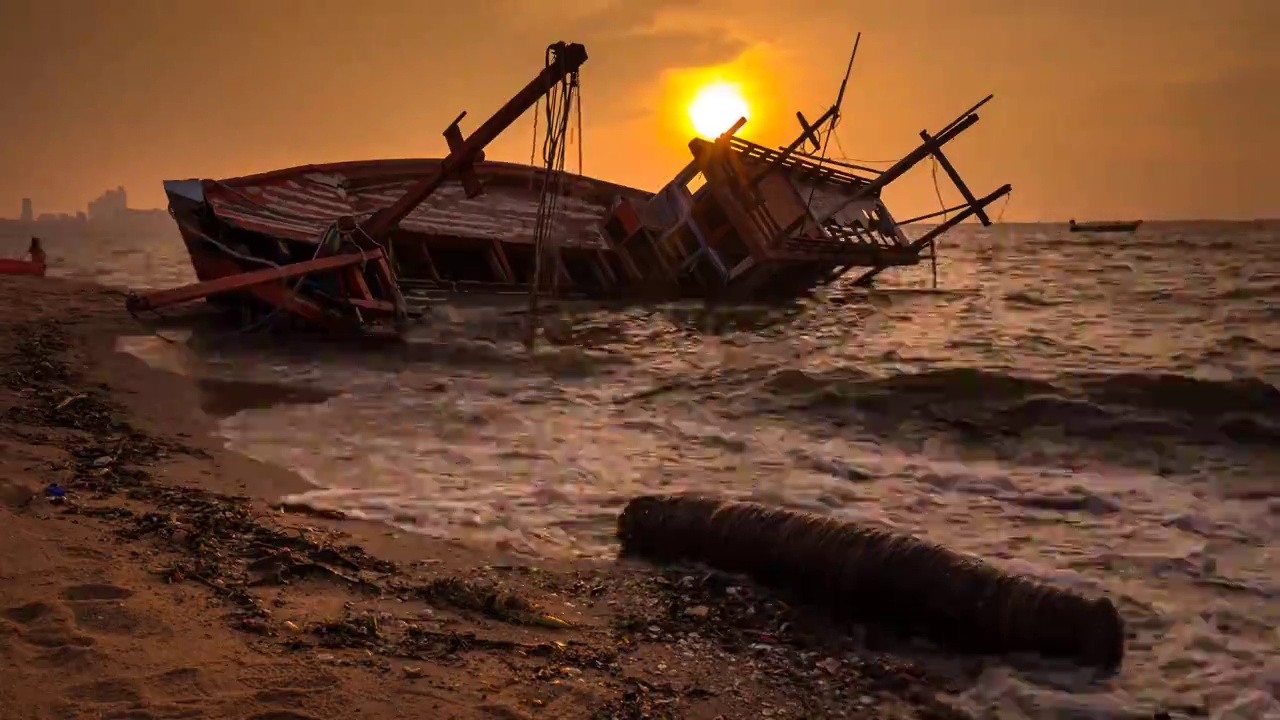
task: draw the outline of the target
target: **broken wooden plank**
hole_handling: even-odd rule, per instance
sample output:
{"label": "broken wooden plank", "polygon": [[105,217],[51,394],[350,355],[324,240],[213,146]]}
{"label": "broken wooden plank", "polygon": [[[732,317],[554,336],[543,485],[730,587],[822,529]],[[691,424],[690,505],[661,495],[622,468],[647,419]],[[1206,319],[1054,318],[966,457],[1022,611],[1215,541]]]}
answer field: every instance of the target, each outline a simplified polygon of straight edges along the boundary
{"label": "broken wooden plank", "polygon": [[129,310],[152,310],[205,298],[225,293],[248,289],[256,286],[315,273],[339,269],[383,258],[381,251],[375,250],[361,253],[344,254],[227,276],[204,282],[199,282],[180,287],[131,296],[129,303]]}

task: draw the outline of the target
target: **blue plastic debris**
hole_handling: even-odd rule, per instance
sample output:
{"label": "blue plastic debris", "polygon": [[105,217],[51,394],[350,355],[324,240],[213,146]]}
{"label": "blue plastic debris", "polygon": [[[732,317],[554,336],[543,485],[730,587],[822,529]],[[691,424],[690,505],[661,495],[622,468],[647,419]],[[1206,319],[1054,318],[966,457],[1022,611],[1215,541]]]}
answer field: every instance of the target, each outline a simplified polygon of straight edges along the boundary
{"label": "blue plastic debris", "polygon": [[49,498],[63,498],[66,494],[66,490],[58,485],[57,483],[52,483],[46,487],[44,491],[44,495]]}

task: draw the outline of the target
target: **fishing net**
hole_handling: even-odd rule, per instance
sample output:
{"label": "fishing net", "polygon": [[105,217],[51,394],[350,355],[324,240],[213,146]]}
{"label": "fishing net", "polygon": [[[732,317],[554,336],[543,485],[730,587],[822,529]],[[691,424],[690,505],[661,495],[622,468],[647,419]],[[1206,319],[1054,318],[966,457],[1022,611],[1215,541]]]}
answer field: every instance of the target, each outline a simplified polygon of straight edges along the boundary
{"label": "fishing net", "polygon": [[783,588],[853,619],[879,621],[961,651],[981,653],[1031,652],[1115,671],[1122,664],[1124,636],[1123,621],[1108,598],[1090,598],[1025,577],[1011,574],[978,560],[904,534],[853,525],[822,516],[771,508],[753,503],[727,502],[693,496],[645,496],[632,499],[619,517],[617,531],[624,553],[662,562],[697,561],[727,572],[747,574],[762,583]]}

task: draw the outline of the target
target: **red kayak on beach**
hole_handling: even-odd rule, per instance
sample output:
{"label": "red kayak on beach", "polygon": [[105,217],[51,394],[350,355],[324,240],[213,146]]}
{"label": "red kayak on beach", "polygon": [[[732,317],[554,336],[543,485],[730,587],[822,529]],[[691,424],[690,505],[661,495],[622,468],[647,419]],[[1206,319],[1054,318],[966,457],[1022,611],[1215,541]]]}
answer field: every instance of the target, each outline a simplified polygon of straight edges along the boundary
{"label": "red kayak on beach", "polygon": [[44,276],[46,271],[47,266],[43,263],[39,263],[23,260],[0,258],[0,275],[21,275]]}

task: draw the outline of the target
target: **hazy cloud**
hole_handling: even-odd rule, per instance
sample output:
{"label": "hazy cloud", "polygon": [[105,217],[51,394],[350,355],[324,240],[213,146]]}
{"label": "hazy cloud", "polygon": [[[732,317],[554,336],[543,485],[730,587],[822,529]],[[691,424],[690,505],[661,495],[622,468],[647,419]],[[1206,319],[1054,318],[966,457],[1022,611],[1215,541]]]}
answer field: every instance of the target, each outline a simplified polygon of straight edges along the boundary
{"label": "hazy cloud", "polygon": [[705,0],[557,0],[527,4],[516,0],[503,0],[515,14],[508,22],[536,23],[545,18],[554,18],[555,31],[561,39],[585,43],[591,59],[583,71],[584,103],[591,104],[593,122],[603,122],[632,117],[650,101],[644,94],[666,71],[720,65],[732,61],[752,46],[750,41],[718,25],[706,26],[664,20],[674,14],[681,15],[707,7]]}
{"label": "hazy cloud", "polygon": [[1275,137],[1280,124],[1280,64],[1240,68],[1203,81],[1183,83],[1166,88],[1156,106],[1162,113],[1164,121],[1201,146],[1227,152],[1233,150],[1240,153],[1240,157],[1261,163],[1273,163],[1280,160],[1280,140]]}

